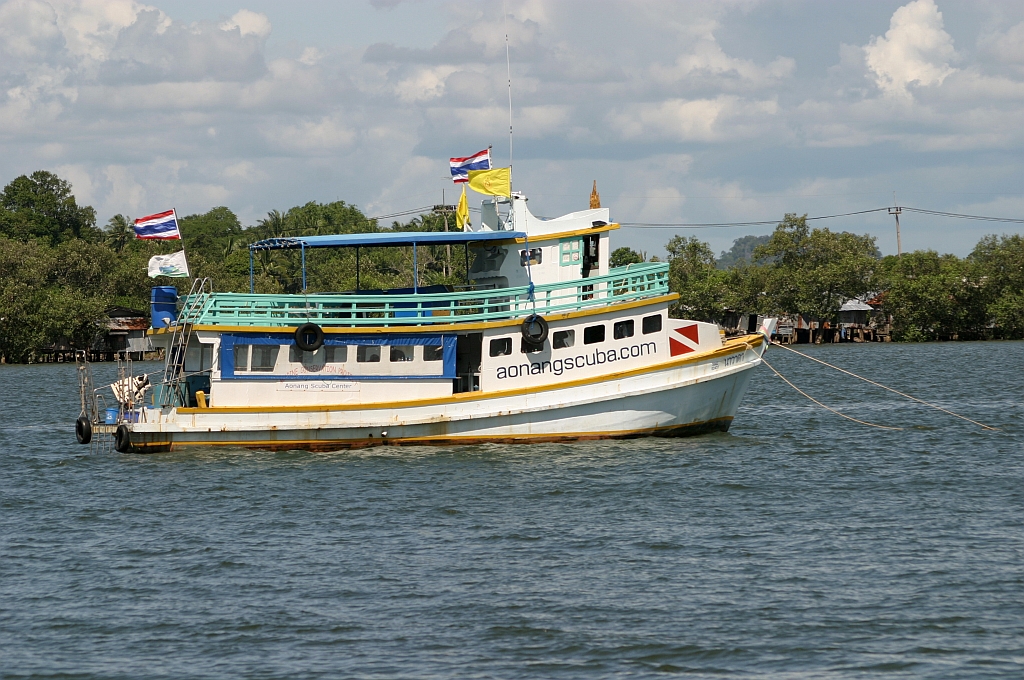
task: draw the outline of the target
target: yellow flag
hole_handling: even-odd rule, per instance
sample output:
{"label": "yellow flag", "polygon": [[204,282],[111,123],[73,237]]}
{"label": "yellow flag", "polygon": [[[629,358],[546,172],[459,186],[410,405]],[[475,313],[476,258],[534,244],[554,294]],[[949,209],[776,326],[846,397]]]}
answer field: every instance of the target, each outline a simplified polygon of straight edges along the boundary
{"label": "yellow flag", "polygon": [[511,175],[510,168],[495,168],[488,170],[469,170],[468,175],[469,179],[468,183],[470,188],[482,194],[511,197]]}
{"label": "yellow flag", "polygon": [[470,218],[465,184],[463,185],[463,189],[461,197],[458,203],[455,215],[456,215],[457,228],[464,231],[469,224],[470,226]]}

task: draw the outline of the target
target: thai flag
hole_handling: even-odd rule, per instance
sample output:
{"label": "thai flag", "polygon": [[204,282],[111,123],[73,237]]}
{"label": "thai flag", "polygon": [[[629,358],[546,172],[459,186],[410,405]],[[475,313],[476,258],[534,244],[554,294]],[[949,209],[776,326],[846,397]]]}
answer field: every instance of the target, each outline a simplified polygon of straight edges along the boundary
{"label": "thai flag", "polygon": [[487,170],[491,168],[490,157],[490,149],[488,148],[471,156],[462,158],[450,158],[450,167],[452,178],[455,183],[461,183],[468,182],[468,172],[471,170]]}
{"label": "thai flag", "polygon": [[137,238],[144,239],[173,240],[181,237],[174,209],[136,219],[134,229]]}

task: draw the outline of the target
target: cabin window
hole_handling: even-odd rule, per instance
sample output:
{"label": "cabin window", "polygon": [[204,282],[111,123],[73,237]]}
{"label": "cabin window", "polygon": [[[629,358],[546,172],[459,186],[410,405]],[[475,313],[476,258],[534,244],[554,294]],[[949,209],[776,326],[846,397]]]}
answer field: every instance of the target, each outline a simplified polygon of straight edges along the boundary
{"label": "cabin window", "polygon": [[512,353],[512,338],[497,338],[490,341],[490,356],[493,357],[511,355]]}
{"label": "cabin window", "polygon": [[634,334],[634,320],[624,320],[626,321],[614,322],[613,335],[614,339],[622,339],[632,337]]}
{"label": "cabin window", "polygon": [[534,248],[527,250],[519,250],[521,266],[525,267],[528,265],[540,265],[542,262],[542,248]]}
{"label": "cabin window", "polygon": [[250,345],[235,345],[233,350],[234,352],[234,365],[236,371],[248,371],[249,363],[249,359]]}
{"label": "cabin window", "polygon": [[560,260],[560,266],[580,266],[582,257],[581,252],[581,240],[577,238],[560,241],[560,248],[559,252]]}
{"label": "cabin window", "polygon": [[390,346],[390,362],[410,362],[414,361],[414,346]]}
{"label": "cabin window", "polygon": [[253,345],[251,352],[251,363],[250,370],[254,372],[272,372],[276,364],[280,348],[280,345]]}
{"label": "cabin window", "polygon": [[662,331],[662,315],[658,314],[655,315],[644,317],[642,321],[642,331],[644,335]]}
{"label": "cabin window", "polygon": [[538,353],[544,351],[544,343],[537,344],[521,339],[521,353]]}
{"label": "cabin window", "polygon": [[603,324],[584,328],[584,345],[603,342],[605,339],[605,328]]}
{"label": "cabin window", "polygon": [[190,373],[198,372],[207,370],[212,367],[213,346],[209,344],[201,344],[197,347],[191,346],[187,348],[185,356],[184,368],[185,372]]}
{"label": "cabin window", "polygon": [[324,363],[324,352],[322,348],[312,352],[301,350],[297,345],[289,345],[289,362],[293,363],[314,364],[320,364]]}
{"label": "cabin window", "polygon": [[443,345],[431,346],[428,345],[423,347],[423,360],[428,362],[435,361],[443,361]]}
{"label": "cabin window", "polygon": [[347,360],[347,355],[348,345],[340,345],[338,346],[325,346],[326,363],[345,363]]}
{"label": "cabin window", "polygon": [[574,330],[565,330],[561,331],[554,331],[552,338],[552,349],[559,349],[568,348],[574,346],[575,336]]}
{"label": "cabin window", "polygon": [[289,361],[292,363],[300,363],[305,370],[314,372],[322,370],[325,364],[325,358],[326,352],[324,347],[312,352],[302,350],[295,345],[289,345]]}
{"label": "cabin window", "polygon": [[381,346],[375,345],[358,345],[357,350],[357,362],[364,363],[375,363],[380,362],[381,352]]}

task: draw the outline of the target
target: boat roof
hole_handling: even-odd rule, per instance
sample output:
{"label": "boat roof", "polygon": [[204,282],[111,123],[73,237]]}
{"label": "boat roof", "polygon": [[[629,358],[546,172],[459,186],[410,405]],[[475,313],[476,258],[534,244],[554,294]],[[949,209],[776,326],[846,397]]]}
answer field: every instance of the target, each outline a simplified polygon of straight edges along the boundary
{"label": "boat roof", "polygon": [[526,232],[500,230],[502,231],[456,232],[435,232],[431,231],[413,232],[376,232],[273,238],[259,241],[248,246],[253,250],[369,246],[404,246],[420,244],[431,245],[459,244],[472,242],[505,241],[526,238]]}

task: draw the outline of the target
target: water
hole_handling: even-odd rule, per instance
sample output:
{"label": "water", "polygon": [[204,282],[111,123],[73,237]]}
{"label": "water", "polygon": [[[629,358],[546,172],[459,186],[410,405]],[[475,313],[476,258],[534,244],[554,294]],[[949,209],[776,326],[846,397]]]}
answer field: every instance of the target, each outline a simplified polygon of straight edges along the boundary
{"label": "water", "polygon": [[[866,428],[821,411],[761,368],[730,433],[697,438],[555,445],[380,449],[328,454],[203,450],[148,456],[94,453],[74,443],[73,424],[78,409],[73,365],[0,366],[0,677],[81,678],[474,678],[652,676],[686,672],[692,677],[1020,677],[1024,670],[1024,343],[962,344],[835,346],[806,351],[1003,429],[991,433],[835,374],[778,349],[768,358],[799,387],[860,419],[906,427],[901,432]],[[96,365],[97,380],[113,378],[113,366]]]}

